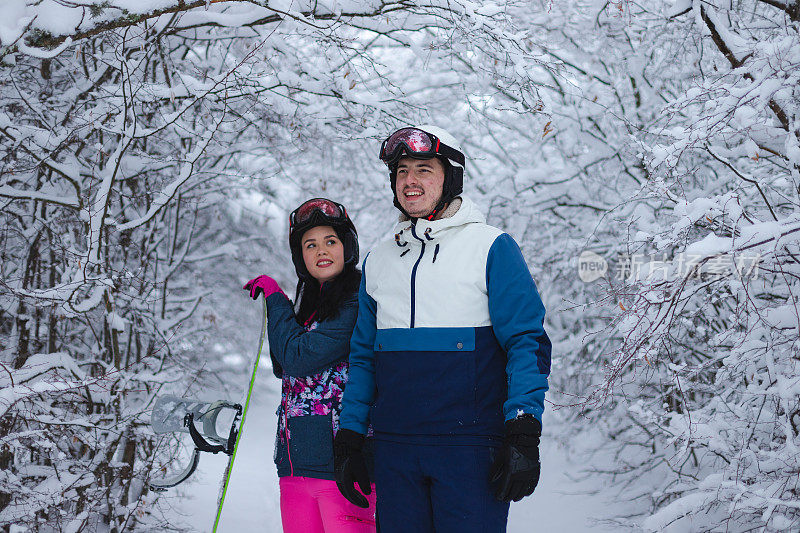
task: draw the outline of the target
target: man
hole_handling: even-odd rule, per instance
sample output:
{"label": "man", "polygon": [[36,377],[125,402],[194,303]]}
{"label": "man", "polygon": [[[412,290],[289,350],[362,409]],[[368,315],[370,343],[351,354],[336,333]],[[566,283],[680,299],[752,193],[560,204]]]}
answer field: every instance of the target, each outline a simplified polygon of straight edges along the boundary
{"label": "man", "polygon": [[451,134],[432,126],[400,129],[384,141],[379,155],[389,168],[395,206],[403,213],[392,238],[377,245],[364,261],[357,322],[351,339],[350,370],[335,447],[337,483],[344,496],[359,505],[367,502],[354,486],[354,481],[368,494],[369,480],[361,449],[370,422],[373,426],[375,442],[375,479],[379,525],[382,532],[505,532],[509,503],[532,493],[538,482],[540,468],[538,448],[552,346],[543,326],[545,309],[517,244],[509,235],[491,226],[468,198],[461,196],[465,158]]}

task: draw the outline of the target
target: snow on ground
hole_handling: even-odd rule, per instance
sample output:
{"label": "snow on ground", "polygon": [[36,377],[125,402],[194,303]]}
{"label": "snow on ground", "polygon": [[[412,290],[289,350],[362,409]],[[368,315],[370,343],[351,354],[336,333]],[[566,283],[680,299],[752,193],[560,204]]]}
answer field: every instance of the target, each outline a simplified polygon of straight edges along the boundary
{"label": "snow on ground", "polygon": [[[268,366],[261,366],[229,487],[218,532],[229,533],[252,531],[271,533],[281,532],[278,481],[273,459],[276,424],[275,411],[279,403],[279,381],[271,376]],[[609,531],[593,521],[609,516],[613,509],[599,480],[574,481],[580,477],[581,466],[572,463],[565,449],[549,437],[546,426],[541,453],[543,470],[540,483],[534,495],[511,505],[508,532],[515,533]],[[184,523],[196,531],[204,532],[212,530],[216,511],[218,492],[227,460],[226,456],[203,454],[198,471],[191,480],[184,484],[185,490],[173,491],[172,512],[175,523]],[[553,433],[558,427],[552,416]]]}
{"label": "snow on ground", "polygon": [[532,496],[511,504],[508,527],[508,533],[576,533],[589,531],[600,532],[619,530],[611,526],[600,524],[601,520],[612,518],[621,508],[603,480],[595,477],[588,478],[583,471],[586,465],[577,463],[569,454],[566,447],[558,443],[554,437],[559,428],[557,421],[552,414],[546,412],[544,433],[540,451],[542,470],[540,481],[535,492]]}

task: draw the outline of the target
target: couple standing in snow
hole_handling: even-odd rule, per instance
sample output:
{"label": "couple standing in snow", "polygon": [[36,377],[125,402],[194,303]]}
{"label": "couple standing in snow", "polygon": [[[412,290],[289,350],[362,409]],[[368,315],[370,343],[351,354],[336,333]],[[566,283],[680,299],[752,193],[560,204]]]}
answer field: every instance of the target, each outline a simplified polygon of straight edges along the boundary
{"label": "couple standing in snow", "polygon": [[299,279],[294,308],[272,278],[262,275],[244,285],[255,299],[263,292],[268,304],[268,330],[275,374],[284,380],[275,458],[280,479],[282,520],[285,532],[375,531],[376,493],[378,526],[382,532],[505,532],[509,503],[533,493],[539,478],[539,441],[552,346],[543,326],[545,309],[517,244],[509,235],[486,224],[483,216],[462,192],[465,159],[454,138],[439,127],[423,126],[397,130],[382,143],[380,157],[389,168],[395,205],[402,213],[391,238],[379,243],[366,257],[359,273],[357,234],[343,206],[325,199],[311,199],[290,214],[290,248]]}

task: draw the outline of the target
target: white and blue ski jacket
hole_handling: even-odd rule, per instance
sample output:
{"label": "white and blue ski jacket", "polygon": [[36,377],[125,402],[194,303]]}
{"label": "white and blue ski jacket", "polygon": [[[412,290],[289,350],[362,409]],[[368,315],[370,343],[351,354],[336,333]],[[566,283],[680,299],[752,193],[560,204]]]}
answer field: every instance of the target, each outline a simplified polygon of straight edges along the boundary
{"label": "white and blue ski jacket", "polygon": [[364,259],[357,320],[350,347],[350,372],[343,399],[340,426],[363,434],[371,421],[376,438],[425,443],[443,439],[447,442],[483,444],[502,438],[504,421],[528,412],[541,421],[550,368],[551,342],[543,327],[545,309],[519,247],[511,236],[487,224],[484,217],[470,200],[464,197],[454,216],[433,221],[401,222],[395,228],[394,238],[380,243]]}

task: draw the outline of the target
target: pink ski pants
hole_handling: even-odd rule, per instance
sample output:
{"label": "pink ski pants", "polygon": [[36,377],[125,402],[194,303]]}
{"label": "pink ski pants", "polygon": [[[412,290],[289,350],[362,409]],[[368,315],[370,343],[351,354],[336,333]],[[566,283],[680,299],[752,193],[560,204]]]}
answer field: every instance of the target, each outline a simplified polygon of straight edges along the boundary
{"label": "pink ski pants", "polygon": [[341,495],[335,481],[297,476],[286,476],[279,479],[282,524],[284,533],[376,533],[375,519],[376,495],[374,483],[372,487],[372,493],[366,496],[370,506],[367,510],[354,505]]}

